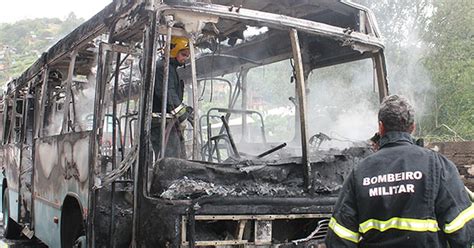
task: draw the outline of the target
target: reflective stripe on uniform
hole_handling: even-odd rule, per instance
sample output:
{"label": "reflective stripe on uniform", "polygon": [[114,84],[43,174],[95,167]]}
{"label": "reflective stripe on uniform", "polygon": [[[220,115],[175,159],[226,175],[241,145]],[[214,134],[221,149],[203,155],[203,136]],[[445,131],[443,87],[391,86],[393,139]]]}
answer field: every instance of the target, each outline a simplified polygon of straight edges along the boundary
{"label": "reflective stripe on uniform", "polygon": [[186,110],[186,105],[183,103],[182,102],[179,106],[174,109],[170,111],[171,114],[175,116],[177,115],[179,116],[183,114]]}
{"label": "reflective stripe on uniform", "polygon": [[341,238],[348,240],[352,242],[357,243],[359,242],[360,235],[357,233],[350,230],[343,226],[338,223],[337,223],[336,219],[332,217],[330,220],[329,225],[329,227],[333,230],[335,234]]}
{"label": "reflective stripe on uniform", "polygon": [[445,233],[452,233],[464,227],[465,224],[474,218],[474,202],[471,206],[466,209],[459,214],[454,220],[449,223],[445,225],[444,230]]}
{"label": "reflective stripe on uniform", "polygon": [[[154,118],[161,118],[161,113],[152,113],[151,117],[152,116]],[[169,119],[174,117],[172,114],[166,113],[165,117],[166,115],[166,119],[167,118]]]}
{"label": "reflective stripe on uniform", "polygon": [[423,220],[425,219],[417,219],[405,218],[393,217],[393,218],[383,221],[382,220],[370,219],[364,222],[359,225],[359,233],[365,233],[372,229],[375,229],[381,232],[383,232],[389,229],[395,229],[421,232],[425,231],[436,232],[440,230],[438,224],[436,220],[429,219]]}

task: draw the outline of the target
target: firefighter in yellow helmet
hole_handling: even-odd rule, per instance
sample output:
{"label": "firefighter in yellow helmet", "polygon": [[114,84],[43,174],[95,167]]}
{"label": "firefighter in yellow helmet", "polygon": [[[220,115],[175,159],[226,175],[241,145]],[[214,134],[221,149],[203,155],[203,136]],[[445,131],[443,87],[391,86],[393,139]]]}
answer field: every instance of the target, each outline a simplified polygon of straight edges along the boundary
{"label": "firefighter in yellow helmet", "polygon": [[177,58],[178,56],[181,51],[185,52],[186,57],[189,57],[189,41],[187,38],[181,37],[172,37],[171,42],[170,58]]}
{"label": "firefighter in yellow helmet", "polygon": [[[179,77],[177,70],[179,67],[184,66],[190,55],[189,42],[188,38],[174,36],[171,40],[171,46],[169,62],[169,74],[166,111],[167,122],[165,134],[165,138],[166,148],[164,157],[171,157],[186,158],[184,139],[181,126],[182,123],[188,120],[192,123],[193,115],[193,111],[192,107],[183,104],[184,82]],[[157,61],[155,80],[155,84],[152,111],[153,113],[151,133],[151,141],[156,158],[160,157],[161,147],[161,126],[160,122],[161,118],[163,89],[164,59]]]}

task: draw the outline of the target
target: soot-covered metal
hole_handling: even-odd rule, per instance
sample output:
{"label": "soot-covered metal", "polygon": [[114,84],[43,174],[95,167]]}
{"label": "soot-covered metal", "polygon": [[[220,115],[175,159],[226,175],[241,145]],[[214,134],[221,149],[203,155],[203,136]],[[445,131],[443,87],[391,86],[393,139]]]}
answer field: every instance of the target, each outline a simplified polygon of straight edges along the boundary
{"label": "soot-covered metal", "polygon": [[343,181],[355,164],[372,152],[369,148],[353,147],[341,151],[333,150],[326,152],[319,152],[318,156],[311,156],[311,165],[313,169],[314,184],[312,186],[313,192],[308,192],[304,189],[303,172],[300,158],[286,158],[275,160],[244,160],[233,163],[213,163],[195,162],[171,158],[166,158],[157,162],[154,169],[150,192],[154,196],[172,200],[193,199],[205,196],[235,196],[290,197],[303,196],[315,194],[328,194],[335,193],[341,186]]}
{"label": "soot-covered metal", "polygon": [[[155,198],[146,204],[147,219],[144,224],[149,231],[145,243],[163,245],[163,247],[179,247],[204,246],[214,244],[220,247],[231,244],[259,243],[266,244],[271,242],[280,244],[284,247],[317,247],[325,235],[308,238],[314,230],[327,230],[327,225],[321,227],[318,222],[328,218],[336,199],[336,195],[344,179],[355,165],[372,151],[367,147],[354,147],[342,150],[330,150],[311,157],[314,181],[313,190],[308,191],[304,185],[301,158],[257,159],[243,159],[229,163],[217,163],[190,161],[172,158],[165,158],[156,162],[151,178],[150,195]],[[259,240],[259,233],[266,229],[259,228],[265,221],[269,221],[272,235],[271,241]],[[157,232],[161,235],[151,235]],[[305,241],[293,242],[301,239]]]}
{"label": "soot-covered metal", "polygon": [[[172,29],[196,30],[186,26],[199,23],[199,14],[205,19],[214,20],[204,24],[201,30],[189,35],[195,43],[196,60],[177,71],[186,85],[194,87],[193,77],[203,81],[210,79],[211,85],[207,90],[202,83],[195,92],[211,90],[210,98],[201,97],[194,107],[198,117],[207,121],[193,127],[201,132],[200,155],[192,160],[173,158],[162,158],[154,163],[140,151],[138,157],[144,173],[138,177],[146,179],[142,189],[145,195],[135,207],[140,213],[134,243],[146,246],[173,247],[270,247],[277,244],[281,247],[317,247],[324,238],[328,220],[343,182],[354,166],[372,151],[368,145],[350,145],[343,149],[320,149],[312,146],[304,159],[301,155],[302,140],[300,132],[305,123],[300,114],[292,114],[294,135],[278,141],[268,139],[262,112],[276,109],[271,105],[263,110],[248,103],[249,94],[254,84],[293,84],[280,101],[264,99],[261,104],[281,103],[299,113],[308,111],[297,99],[302,96],[294,89],[300,87],[306,88],[303,83],[314,69],[372,57],[383,49],[377,38],[377,27],[370,24],[369,12],[349,4],[320,1],[316,4],[306,1],[291,9],[286,7],[290,1],[229,2],[223,1],[187,1],[164,1],[170,4],[177,3],[181,10],[164,10],[160,25],[161,30]],[[283,64],[272,72],[288,70],[290,75],[265,82],[265,68],[278,63]],[[224,79],[229,84],[230,93],[212,85],[216,78]],[[115,219],[130,219],[119,207]],[[291,40],[289,31],[296,27],[299,40]],[[288,26],[281,26],[282,22],[297,21],[290,18],[302,18],[300,22],[295,22]],[[162,50],[165,46],[166,39],[162,36],[157,38]],[[260,121],[246,123],[252,114],[259,117]],[[295,60],[295,51],[301,52],[302,58],[301,62]],[[385,84],[384,71],[379,79],[381,85]],[[219,15],[218,19],[208,17],[210,13]],[[219,103],[219,95],[229,95]],[[252,78],[253,71],[260,73]],[[194,9],[189,14],[185,8]],[[385,87],[379,94],[386,94]],[[262,142],[256,142],[257,137],[261,138]],[[377,70],[384,70],[383,64]],[[255,130],[262,133],[255,136]],[[226,5],[214,5],[209,2]]]}

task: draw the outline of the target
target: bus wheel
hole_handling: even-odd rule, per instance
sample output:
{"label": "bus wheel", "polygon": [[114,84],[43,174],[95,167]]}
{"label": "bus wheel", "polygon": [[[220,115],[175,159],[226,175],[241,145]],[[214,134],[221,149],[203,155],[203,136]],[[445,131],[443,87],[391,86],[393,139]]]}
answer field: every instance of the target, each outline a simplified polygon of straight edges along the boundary
{"label": "bus wheel", "polygon": [[85,247],[85,230],[80,206],[77,201],[72,198],[67,198],[64,203],[61,215],[61,225],[60,229],[61,235],[61,248]]}
{"label": "bus wheel", "polygon": [[87,247],[86,238],[86,236],[84,235],[82,236],[80,236],[75,242],[73,248],[83,248]]}
{"label": "bus wheel", "polygon": [[9,201],[9,195],[8,193],[9,191],[7,187],[4,191],[3,196],[2,209],[3,217],[4,225],[3,223],[4,229],[4,237],[8,239],[17,239],[20,237],[21,233],[21,228],[14,220],[10,218]]}

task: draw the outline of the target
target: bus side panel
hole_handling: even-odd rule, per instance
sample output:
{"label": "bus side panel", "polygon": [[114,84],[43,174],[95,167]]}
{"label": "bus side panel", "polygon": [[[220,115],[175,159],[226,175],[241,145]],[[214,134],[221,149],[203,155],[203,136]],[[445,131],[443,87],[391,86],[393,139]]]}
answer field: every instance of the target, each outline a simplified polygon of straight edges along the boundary
{"label": "bus side panel", "polygon": [[12,190],[8,190],[9,196],[9,202],[10,218],[18,222],[18,202],[17,200],[19,195],[17,191]]}
{"label": "bus side panel", "polygon": [[[35,162],[34,193],[35,199],[34,203],[35,213],[34,219],[36,236],[51,247],[59,247],[60,239],[61,208],[64,200],[67,195],[72,195],[80,201],[79,204],[83,207],[82,212],[87,214],[88,184],[88,175],[89,167],[88,163],[90,154],[89,149],[89,144],[92,137],[92,132],[87,132],[73,133],[37,139],[35,153]],[[51,230],[57,230],[53,234]]]}
{"label": "bus side panel", "polygon": [[18,201],[19,181],[20,155],[20,149],[17,145],[13,144],[5,144],[4,147],[4,160],[5,176],[7,180],[7,185],[10,193],[9,196],[10,202],[9,206],[10,212],[10,217],[17,222],[19,221],[18,210]]}
{"label": "bus side panel", "polygon": [[34,217],[35,221],[34,223],[35,227],[35,235],[42,241],[50,247],[60,247],[60,225],[55,223],[55,218],[59,218],[61,214],[60,206],[48,203],[47,201],[36,198],[34,202],[35,213]]}
{"label": "bus side panel", "polygon": [[[3,190],[3,182],[4,178],[3,173],[0,173],[0,186]],[[2,194],[0,196],[0,206],[3,206],[3,192],[1,192]]]}
{"label": "bus side panel", "polygon": [[[4,160],[5,162],[4,155],[4,149],[3,145],[0,145],[0,189],[4,190],[3,189],[4,185],[5,174],[4,176],[5,170],[5,165]],[[0,206],[3,206],[3,196],[3,192],[0,192],[1,193],[2,193],[0,196]],[[0,124],[1,126],[1,122]]]}

